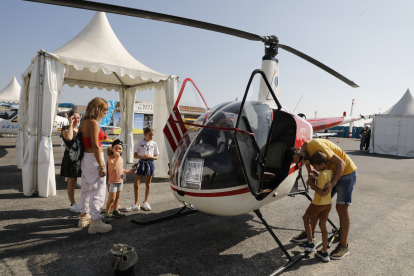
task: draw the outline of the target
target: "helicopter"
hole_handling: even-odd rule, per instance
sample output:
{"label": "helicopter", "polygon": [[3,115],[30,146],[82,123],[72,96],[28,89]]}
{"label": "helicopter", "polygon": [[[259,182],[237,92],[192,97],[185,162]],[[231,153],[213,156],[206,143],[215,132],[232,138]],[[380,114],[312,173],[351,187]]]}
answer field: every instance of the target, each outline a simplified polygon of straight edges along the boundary
{"label": "helicopter", "polygon": [[[317,60],[289,46],[280,43],[277,35],[263,36],[219,25],[176,16],[96,2],[80,0],[25,0],[29,1],[118,14],[178,24],[221,33],[264,43],[265,52],[261,68],[253,71],[247,85],[242,101],[225,102],[209,109],[202,95],[191,79],[185,79],[172,112],[164,129],[164,133],[171,149],[170,169],[169,174],[170,187],[175,197],[183,206],[176,214],[148,221],[131,220],[138,224],[147,224],[186,215],[196,211],[222,216],[233,216],[255,212],[290,261],[271,275],[277,275],[301,259],[307,253],[302,253],[292,258],[278,239],[261,214],[260,208],[289,195],[303,194],[310,199],[307,189],[293,192],[293,188],[297,186],[300,179],[305,187],[301,172],[302,165],[286,162],[284,153],[288,147],[300,148],[304,143],[312,139],[313,132],[324,130],[340,124],[362,119],[363,116],[347,118],[341,117],[309,120],[292,112],[280,104],[279,81],[279,66],[276,57],[280,48],[313,64],[354,88],[359,87],[355,83]],[[192,106],[187,103],[180,104],[181,100],[188,101],[188,97],[182,95],[187,83],[198,91],[193,98],[198,111],[204,111],[194,122],[183,121],[184,106]],[[329,238],[335,237],[338,229],[330,222],[336,230]],[[251,97],[257,94],[257,99]],[[183,212],[186,208],[191,210]]]}

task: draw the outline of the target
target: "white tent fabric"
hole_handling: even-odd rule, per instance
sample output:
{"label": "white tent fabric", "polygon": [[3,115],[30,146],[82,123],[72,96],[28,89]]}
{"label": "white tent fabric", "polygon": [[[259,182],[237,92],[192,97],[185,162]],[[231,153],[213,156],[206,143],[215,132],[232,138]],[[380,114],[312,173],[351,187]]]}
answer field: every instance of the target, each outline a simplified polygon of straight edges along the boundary
{"label": "white tent fabric", "polygon": [[390,155],[410,157],[414,157],[414,131],[414,99],[409,90],[407,90],[403,97],[393,106],[382,114],[376,114],[372,120],[371,129],[370,152]]}
{"label": "white tent fabric", "polygon": [[123,116],[124,120],[121,120],[121,127],[122,131],[120,136],[122,141],[127,144],[127,154],[126,158],[127,163],[133,163],[133,156],[134,142],[132,133],[134,121],[134,107],[136,91],[135,89],[127,89],[123,88],[120,92],[120,103],[121,119]]}
{"label": "white tent fabric", "polygon": [[128,53],[113,31],[104,12],[97,12],[87,26],[73,39],[55,51],[49,54],[63,63],[68,65],[67,74],[65,78],[65,83],[71,86],[77,85],[81,87],[87,86],[90,88],[96,87],[100,89],[106,88],[108,90],[114,89],[119,92],[122,85],[129,85],[133,86],[139,84],[141,85],[139,90],[150,89],[154,85],[142,86],[143,83],[156,83],[162,80],[168,79],[169,75],[159,73],[143,65]]}
{"label": "white tent fabric", "polygon": [[[120,92],[121,112],[122,137],[127,145],[127,160],[130,164],[133,160],[133,152],[134,143],[132,134],[134,106],[136,91],[141,91],[158,87],[160,92],[156,92],[155,101],[162,101],[156,97],[170,95],[174,98],[171,106],[160,106],[158,109],[154,108],[154,114],[160,111],[172,109],[177,92],[168,90],[172,87],[176,88],[179,78],[159,73],[143,65],[131,56],[122,45],[111,28],[105,14],[98,11],[88,25],[73,39],[57,50],[51,53],[40,51],[23,75],[24,83],[29,85],[23,86],[21,98],[23,106],[28,106],[28,113],[18,117],[19,126],[23,137],[19,138],[19,145],[28,140],[26,147],[22,146],[17,147],[17,156],[24,156],[22,164],[23,184],[24,195],[31,195],[38,190],[40,196],[46,197],[55,194],[54,160],[50,144],[51,127],[56,115],[56,110],[63,84],[74,86],[94,88],[110,90],[114,89]],[[37,133],[37,122],[43,122],[41,133]],[[158,171],[155,176],[166,176],[168,167],[164,172]],[[43,91],[42,106],[38,106],[38,98]],[[156,133],[162,133],[163,127],[154,126]],[[161,148],[165,148],[164,139],[157,142]],[[166,155],[169,153],[160,151],[160,155]],[[164,82],[171,85],[164,86]],[[40,141],[38,147],[36,141]]]}
{"label": "white tent fabric", "polygon": [[13,77],[13,78],[9,84],[1,91],[0,92],[0,102],[15,103],[19,103],[20,93],[21,88],[15,77]]}
{"label": "white tent fabric", "polygon": [[28,116],[29,104],[29,98],[28,100],[29,94],[25,91],[29,91],[30,79],[27,75],[23,79],[22,90],[21,88],[22,93],[20,93],[19,105],[18,126],[18,134],[16,142],[16,153],[17,169],[22,169],[23,161],[23,156],[25,152],[28,141],[28,124],[29,120]]}
{"label": "white tent fabric", "polygon": [[160,177],[167,178],[169,169],[168,164],[172,158],[173,152],[163,132],[164,127],[169,117],[172,112],[174,105],[178,95],[178,81],[172,78],[164,82],[164,85],[160,86],[156,86],[155,91],[154,114],[153,125],[154,131],[155,129],[154,141],[156,141],[159,149],[159,156],[155,168],[155,176]]}

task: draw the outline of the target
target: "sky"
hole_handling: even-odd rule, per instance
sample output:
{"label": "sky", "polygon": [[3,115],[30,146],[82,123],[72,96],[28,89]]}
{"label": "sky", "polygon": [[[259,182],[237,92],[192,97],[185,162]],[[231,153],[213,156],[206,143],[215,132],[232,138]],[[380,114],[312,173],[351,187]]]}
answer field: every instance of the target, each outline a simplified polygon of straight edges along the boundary
{"label": "sky", "polygon": [[[320,61],[358,84],[360,88],[352,88],[324,71],[300,58],[281,49],[278,53],[280,98],[281,104],[293,110],[303,96],[295,112],[305,114],[308,118],[321,117],[341,117],[345,110],[349,116],[352,99],[355,99],[354,115],[376,113],[386,110],[398,101],[409,88],[414,92],[414,44],[412,12],[414,8],[414,1],[349,0],[345,1],[304,1],[246,0],[222,1],[211,0],[207,1],[175,0],[141,1],[128,0],[108,1],[98,0],[103,2],[189,18],[231,27],[260,35],[277,35],[281,44],[290,46]],[[148,67],[161,73],[179,76],[182,81],[188,77],[194,81],[210,107],[220,103],[242,97],[252,71],[261,67],[261,59],[264,54],[264,47],[262,43],[204,30],[156,21],[111,14],[106,15],[118,38],[131,55]],[[31,60],[41,48],[51,53],[75,37],[92,19],[95,12],[16,0],[0,0],[0,91],[15,77],[21,85],[21,75],[29,65]],[[65,86],[60,101],[86,105],[88,101],[97,96],[112,100],[118,100],[118,92]],[[154,91],[137,92],[136,101],[154,101]]]}

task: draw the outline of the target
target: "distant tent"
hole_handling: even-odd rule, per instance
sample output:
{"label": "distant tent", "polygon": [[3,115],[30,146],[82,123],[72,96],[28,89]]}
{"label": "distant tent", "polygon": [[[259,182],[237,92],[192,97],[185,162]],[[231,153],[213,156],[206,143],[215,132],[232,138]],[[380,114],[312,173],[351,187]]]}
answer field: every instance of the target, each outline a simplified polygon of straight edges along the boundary
{"label": "distant tent", "polygon": [[386,111],[381,114],[374,115],[371,131],[370,152],[390,155],[410,157],[414,157],[414,99],[408,88],[404,95],[396,104]]}
{"label": "distant tent", "polygon": [[0,102],[13,103],[17,103],[19,102],[21,86],[20,86],[15,77],[13,77],[13,78],[9,84],[2,90],[0,92]]}

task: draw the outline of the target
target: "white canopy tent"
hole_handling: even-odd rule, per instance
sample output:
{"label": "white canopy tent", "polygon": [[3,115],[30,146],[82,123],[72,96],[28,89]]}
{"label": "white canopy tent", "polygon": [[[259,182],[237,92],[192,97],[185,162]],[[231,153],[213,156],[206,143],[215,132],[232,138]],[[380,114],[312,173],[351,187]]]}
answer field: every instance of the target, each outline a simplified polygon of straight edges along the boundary
{"label": "white canopy tent", "polygon": [[15,77],[13,77],[13,78],[9,84],[2,90],[0,92],[0,102],[14,103],[18,103],[19,102],[21,86],[20,86]]}
{"label": "white canopy tent", "polygon": [[23,193],[28,196],[38,191],[40,196],[46,197],[56,195],[54,162],[51,135],[52,126],[57,112],[57,105],[64,85],[104,89],[118,91],[120,96],[121,124],[121,138],[127,145],[126,159],[128,163],[132,163],[134,142],[132,133],[135,96],[136,92],[155,88],[154,122],[153,126],[156,134],[154,139],[159,145],[161,158],[157,162],[155,177],[168,177],[168,163],[164,163],[172,153],[167,151],[163,130],[166,121],[171,111],[177,95],[179,78],[159,73],[143,65],[128,53],[116,36],[107,19],[105,13],[97,12],[87,26],[74,38],[56,51],[50,53],[42,50],[32,59],[32,63],[23,75],[23,88],[20,96],[19,137],[17,143],[17,161],[21,155],[23,161],[19,164],[22,169],[23,185]]}
{"label": "white canopy tent", "polygon": [[386,111],[381,114],[376,114],[372,120],[371,129],[370,152],[375,153],[385,154],[399,156],[414,157],[414,99],[409,90],[409,88],[404,95],[396,104]]}

